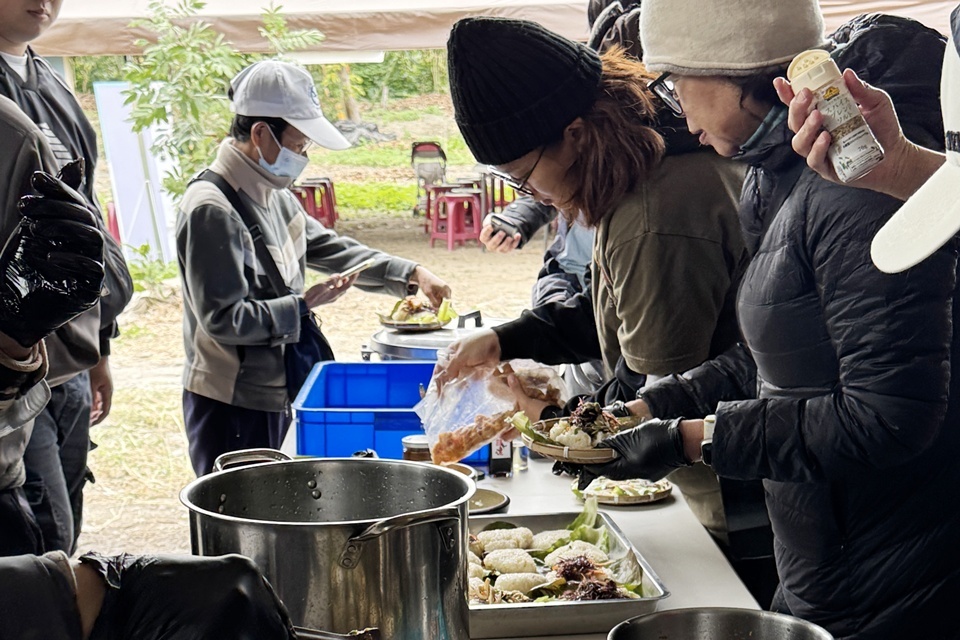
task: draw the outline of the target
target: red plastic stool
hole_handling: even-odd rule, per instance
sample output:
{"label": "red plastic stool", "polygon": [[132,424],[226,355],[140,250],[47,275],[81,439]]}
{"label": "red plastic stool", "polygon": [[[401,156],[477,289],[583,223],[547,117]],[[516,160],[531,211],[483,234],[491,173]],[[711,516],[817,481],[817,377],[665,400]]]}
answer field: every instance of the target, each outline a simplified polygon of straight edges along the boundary
{"label": "red plastic stool", "polygon": [[332,180],[328,178],[315,178],[305,180],[299,185],[291,187],[292,192],[297,195],[307,214],[321,222],[327,228],[334,228],[339,216],[336,207],[336,198]]}
{"label": "red plastic stool", "polygon": [[479,190],[458,189],[447,192],[437,194],[435,198],[430,241],[432,248],[436,239],[446,239],[448,250],[453,251],[457,244],[464,245],[467,240],[479,241],[479,234],[483,217],[481,195]]}

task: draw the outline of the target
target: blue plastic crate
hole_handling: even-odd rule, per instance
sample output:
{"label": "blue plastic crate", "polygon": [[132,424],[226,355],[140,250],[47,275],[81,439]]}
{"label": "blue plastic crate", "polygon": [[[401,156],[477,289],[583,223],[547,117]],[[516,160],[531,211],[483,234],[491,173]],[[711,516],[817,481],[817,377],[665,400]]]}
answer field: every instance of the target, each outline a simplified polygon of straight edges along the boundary
{"label": "blue plastic crate", "polygon": [[[383,458],[400,459],[402,455],[402,437],[423,433],[422,422],[411,409],[420,399],[420,384],[426,387],[429,383],[435,363],[431,361],[390,361],[386,362],[326,362],[315,365],[293,404],[296,422],[298,454],[325,457],[347,457],[359,450],[372,448]],[[483,447],[464,461],[470,464],[486,464],[489,458],[489,447]]]}

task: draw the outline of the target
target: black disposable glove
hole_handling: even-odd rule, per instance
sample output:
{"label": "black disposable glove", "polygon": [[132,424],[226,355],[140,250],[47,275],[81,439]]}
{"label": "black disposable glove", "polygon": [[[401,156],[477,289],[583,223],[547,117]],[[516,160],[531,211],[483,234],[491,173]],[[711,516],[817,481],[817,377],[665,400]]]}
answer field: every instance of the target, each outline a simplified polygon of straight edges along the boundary
{"label": "black disposable glove", "polygon": [[601,442],[597,447],[608,447],[617,451],[619,455],[615,460],[601,465],[586,465],[581,473],[580,484],[588,477],[587,484],[594,478],[601,475],[616,480],[640,478],[652,481],[660,480],[675,469],[691,465],[684,456],[683,442],[679,428],[680,418],[671,420],[652,419],[636,427],[619,433]]}
{"label": "black disposable glove", "polygon": [[215,557],[180,556],[105,556],[89,554],[80,558],[81,562],[95,568],[107,582],[107,594],[89,640],[292,640],[296,638],[289,616],[273,590],[250,560],[238,555]]}
{"label": "black disposable glove", "polygon": [[23,217],[0,253],[0,330],[25,347],[30,347],[71,319],[95,305],[100,297],[104,279],[103,252],[104,241],[91,211],[82,196],[73,189],[79,185],[82,174],[82,161],[78,160],[66,165],[57,178],[43,172],[36,172],[30,181],[38,194],[21,197],[18,207]]}

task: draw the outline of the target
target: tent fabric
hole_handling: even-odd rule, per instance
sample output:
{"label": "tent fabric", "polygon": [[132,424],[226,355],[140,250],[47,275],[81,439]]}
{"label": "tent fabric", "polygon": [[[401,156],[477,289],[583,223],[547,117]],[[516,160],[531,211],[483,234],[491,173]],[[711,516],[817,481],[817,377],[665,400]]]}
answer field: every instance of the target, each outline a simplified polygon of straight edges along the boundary
{"label": "tent fabric", "polygon": [[[282,0],[283,12],[291,29],[316,28],[326,36],[316,50],[331,52],[371,51],[444,48],[451,25],[461,17],[481,15],[534,20],[553,30],[573,39],[584,40],[587,35],[586,0],[308,0]],[[72,0],[63,4],[58,22],[33,44],[40,54],[51,56],[128,55],[140,53],[134,42],[151,35],[141,27],[129,26],[133,20],[146,17],[149,0]],[[859,14],[880,12],[911,17],[944,33],[949,33],[949,15],[959,0],[821,0],[828,32]],[[240,50],[251,52],[267,52],[267,44],[258,32],[263,8],[269,0],[209,0],[199,16],[209,22]]]}

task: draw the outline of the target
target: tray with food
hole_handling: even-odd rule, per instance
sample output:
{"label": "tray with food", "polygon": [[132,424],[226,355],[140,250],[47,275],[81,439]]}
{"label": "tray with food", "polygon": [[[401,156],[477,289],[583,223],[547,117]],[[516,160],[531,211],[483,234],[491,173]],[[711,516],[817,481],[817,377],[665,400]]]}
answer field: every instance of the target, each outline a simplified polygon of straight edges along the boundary
{"label": "tray with food", "polygon": [[581,402],[570,416],[531,423],[527,420],[515,420],[515,425],[525,443],[531,450],[553,459],[580,464],[599,464],[616,459],[618,454],[614,449],[597,446],[605,439],[623,430],[635,426],[640,422],[635,418],[618,418],[603,410],[599,404],[594,402]]}
{"label": "tray with food", "polygon": [[580,499],[595,498],[600,504],[619,505],[645,504],[662,500],[671,495],[673,486],[668,480],[652,481],[641,479],[613,480],[602,476],[594,479],[583,491],[578,489],[578,480],[573,481],[572,490]]}
{"label": "tray with food", "polygon": [[413,296],[409,296],[397,302],[389,314],[378,314],[381,325],[402,332],[419,332],[434,331],[442,328],[457,316],[449,300],[443,300],[438,308],[433,308],[427,300]]}
{"label": "tray with food", "polygon": [[659,602],[669,594],[658,576],[608,515],[597,511],[597,501],[588,499],[583,512],[509,516],[499,515],[469,517],[470,547],[468,562],[471,638],[522,637],[606,632],[624,619],[655,611]]}

